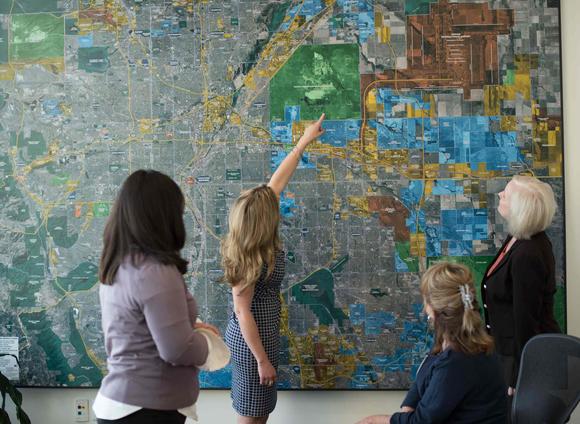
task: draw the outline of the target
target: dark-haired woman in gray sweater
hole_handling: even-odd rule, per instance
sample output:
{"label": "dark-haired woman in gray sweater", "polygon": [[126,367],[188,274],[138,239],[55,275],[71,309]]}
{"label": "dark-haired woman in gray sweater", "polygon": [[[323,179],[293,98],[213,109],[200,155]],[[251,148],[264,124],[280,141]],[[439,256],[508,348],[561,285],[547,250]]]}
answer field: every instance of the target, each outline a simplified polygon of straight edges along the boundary
{"label": "dark-haired woman in gray sweater", "polygon": [[186,236],[183,219],[184,198],[177,184],[167,176],[159,172],[140,170],[129,176],[122,186],[104,231],[104,243],[99,272],[102,321],[106,347],[108,374],[104,379],[93,407],[98,423],[133,424],[183,424],[187,415],[195,417],[194,405],[199,394],[198,367],[205,363],[208,354],[208,340],[203,331],[219,332],[212,325],[196,324],[197,310],[195,300],[187,289],[183,277],[188,263],[180,255]]}

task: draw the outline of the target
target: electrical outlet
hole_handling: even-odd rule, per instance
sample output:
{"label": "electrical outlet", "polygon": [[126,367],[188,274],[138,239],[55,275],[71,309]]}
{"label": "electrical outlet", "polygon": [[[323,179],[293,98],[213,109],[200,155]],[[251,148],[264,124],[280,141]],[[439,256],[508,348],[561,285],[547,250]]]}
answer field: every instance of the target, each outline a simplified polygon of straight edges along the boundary
{"label": "electrical outlet", "polygon": [[88,422],[90,413],[89,408],[89,399],[76,399],[75,402],[74,415],[75,413],[75,422]]}

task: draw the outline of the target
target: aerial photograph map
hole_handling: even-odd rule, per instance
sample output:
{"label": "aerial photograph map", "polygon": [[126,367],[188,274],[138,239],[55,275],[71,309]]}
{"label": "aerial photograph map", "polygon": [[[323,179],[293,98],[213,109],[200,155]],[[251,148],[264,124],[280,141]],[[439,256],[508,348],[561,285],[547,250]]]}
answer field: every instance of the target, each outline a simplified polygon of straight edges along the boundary
{"label": "aerial photograph map", "polygon": [[[562,106],[559,5],[557,0],[311,0],[1,0],[0,11],[0,341],[16,344],[20,366],[14,361],[17,385],[41,387],[98,387],[107,370],[98,294],[98,269],[104,226],[120,185],[129,174],[141,168],[157,169],[176,180],[185,194],[188,240],[182,254],[190,263],[184,279],[199,304],[200,318],[225,330],[231,308],[231,290],[222,280],[220,240],[227,232],[228,210],[241,191],[266,182],[309,124],[325,112],[324,134],[308,148],[280,201],[280,233],[286,257],[286,277],[283,281],[279,389],[369,390],[408,389],[432,341],[419,291],[420,277],[430,264],[446,259],[470,266],[476,286],[507,234],[506,222],[497,214],[498,195],[514,174],[534,175],[554,187],[559,209],[549,232],[556,258],[556,317],[565,329],[565,281]],[[203,388],[230,388],[231,370],[200,374]]]}

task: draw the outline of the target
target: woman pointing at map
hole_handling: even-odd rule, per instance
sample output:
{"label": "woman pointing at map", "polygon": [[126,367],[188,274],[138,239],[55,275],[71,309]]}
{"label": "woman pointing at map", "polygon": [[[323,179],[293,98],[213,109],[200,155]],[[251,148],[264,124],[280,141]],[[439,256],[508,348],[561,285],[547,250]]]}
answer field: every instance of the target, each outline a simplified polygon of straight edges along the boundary
{"label": "woman pointing at map", "polygon": [[230,318],[225,337],[232,354],[232,401],[240,424],[259,424],[266,423],[269,415],[274,409],[277,401],[276,384],[279,349],[280,303],[280,286],[285,273],[285,260],[278,234],[279,216],[279,198],[297,167],[305,148],[324,132],[322,128],[324,113],[316,122],[307,127],[293,150],[288,154],[274,173],[269,183],[243,192],[234,203],[229,213],[229,231],[222,243],[221,251],[224,280],[231,285],[233,298],[233,313]]}

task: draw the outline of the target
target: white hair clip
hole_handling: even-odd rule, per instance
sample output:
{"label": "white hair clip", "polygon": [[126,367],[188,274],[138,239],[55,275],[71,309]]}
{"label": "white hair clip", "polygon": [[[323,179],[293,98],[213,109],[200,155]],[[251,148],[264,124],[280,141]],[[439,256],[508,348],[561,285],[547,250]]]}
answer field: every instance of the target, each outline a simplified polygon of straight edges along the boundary
{"label": "white hair clip", "polygon": [[466,284],[467,285],[462,285],[459,287],[463,304],[464,304],[464,308],[469,309],[473,309],[473,297],[471,293],[470,287]]}

